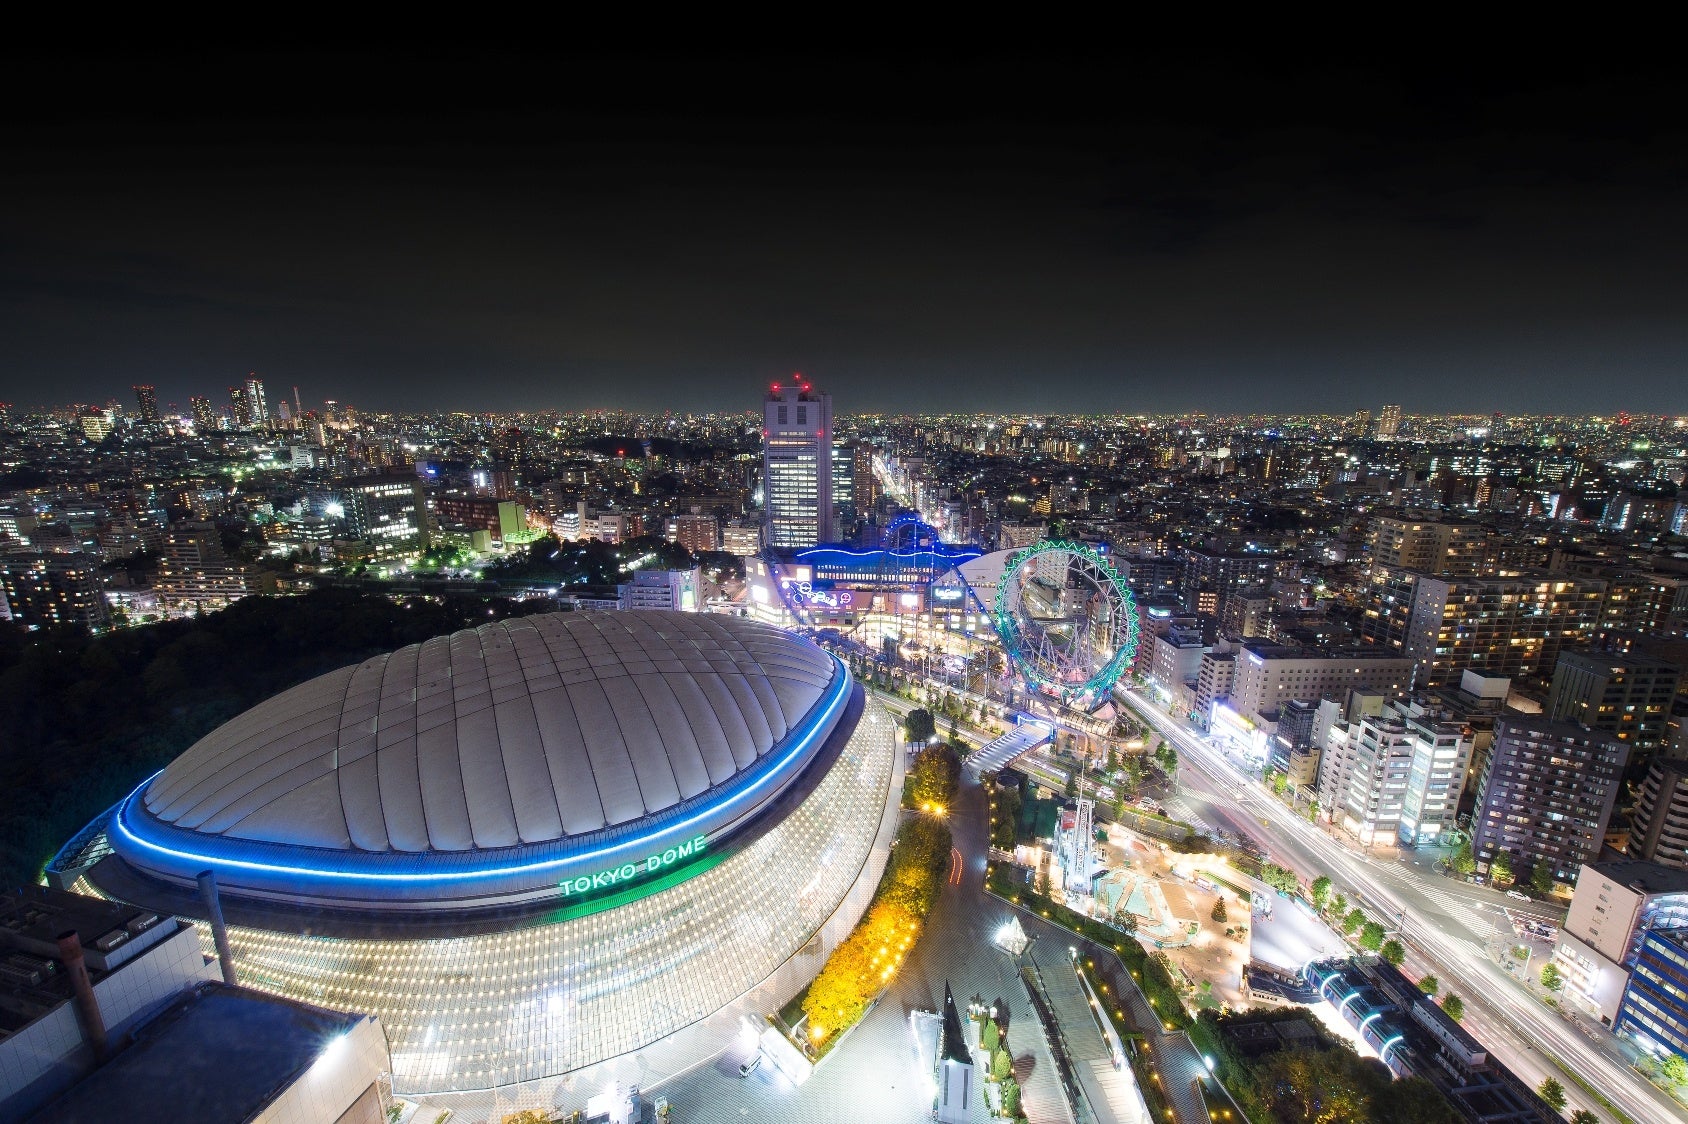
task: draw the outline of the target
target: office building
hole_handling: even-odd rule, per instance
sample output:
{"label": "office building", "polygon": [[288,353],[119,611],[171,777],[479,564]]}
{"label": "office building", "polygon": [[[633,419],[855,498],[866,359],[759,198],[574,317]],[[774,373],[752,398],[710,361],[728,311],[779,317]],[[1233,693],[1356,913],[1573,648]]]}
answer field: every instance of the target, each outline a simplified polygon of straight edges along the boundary
{"label": "office building", "polygon": [[0,555],[0,617],[31,631],[47,627],[68,626],[94,632],[104,628],[109,621],[99,560],[96,555],[81,553],[24,553]]}
{"label": "office building", "polygon": [[831,475],[834,515],[833,526],[835,535],[842,539],[852,539],[858,513],[854,484],[856,459],[850,446],[834,445],[831,452],[832,468]]}
{"label": "office building", "polygon": [[1638,654],[1599,650],[1591,652],[1562,652],[1557,660],[1545,713],[1550,720],[1576,723],[1613,734],[1634,750],[1652,750],[1667,741],[1672,703],[1682,679],[1682,668],[1675,663]]}
{"label": "office building", "polygon": [[194,395],[189,398],[190,410],[197,431],[202,434],[208,433],[218,428],[217,419],[210,402],[206,396]]}
{"label": "office building", "polygon": [[136,385],[132,387],[137,398],[139,422],[143,424],[155,423],[160,420],[155,387],[151,385]]}
{"label": "office building", "polygon": [[1530,878],[1537,864],[1546,863],[1556,883],[1571,883],[1581,865],[1598,859],[1631,748],[1609,734],[1574,725],[1548,721],[1542,716],[1510,713],[1496,722],[1494,745],[1479,780],[1473,816],[1472,847],[1481,872],[1488,872],[1497,853],[1506,851],[1517,879]]}
{"label": "office building", "polygon": [[764,400],[763,495],[767,546],[776,549],[799,549],[835,541],[832,438],[833,428],[831,395],[814,391],[808,383],[800,380],[789,384],[776,384]]}
{"label": "office building", "polygon": [[1471,523],[1417,520],[1396,516],[1379,516],[1373,520],[1370,537],[1372,566],[1412,570],[1440,577],[1473,578],[1484,574],[1492,534],[1487,528]]}
{"label": "office building", "polygon": [[1326,649],[1294,648],[1262,642],[1243,643],[1235,677],[1229,695],[1229,704],[1240,716],[1251,717],[1277,710],[1292,699],[1315,701],[1325,697],[1342,698],[1350,688],[1401,696],[1412,690],[1413,661],[1403,656],[1385,655],[1370,647]]}
{"label": "office building", "polygon": [[850,446],[853,463],[853,483],[855,508],[859,517],[869,517],[882,494],[878,479],[873,470],[874,447],[864,442],[857,442]]}
{"label": "office building", "polygon": [[667,540],[676,543],[695,555],[707,552],[714,552],[721,549],[719,521],[713,516],[698,514],[673,515],[667,522],[666,533]]}
{"label": "office building", "polygon": [[1642,932],[1636,957],[1614,1027],[1615,1031],[1632,1039],[1657,1057],[1688,1056],[1688,925],[1669,928],[1652,928]]}
{"label": "office building", "polygon": [[632,581],[618,586],[619,608],[623,610],[670,610],[695,613],[700,607],[700,570],[695,566],[689,569],[677,570],[647,568],[634,572]]}
{"label": "office building", "polygon": [[1470,729],[1422,700],[1383,700],[1380,711],[1336,721],[1328,729],[1319,770],[1319,801],[1330,821],[1364,846],[1434,843],[1454,826],[1472,749]]}
{"label": "office building", "polygon": [[252,412],[245,388],[241,386],[229,386],[227,390],[230,402],[235,428],[242,429],[250,427],[253,423]]}
{"label": "office building", "polygon": [[804,987],[863,914],[881,877],[899,817],[902,762],[889,716],[852,679],[842,663],[803,638],[735,617],[669,612],[573,612],[515,618],[403,648],[295,686],[212,732],[128,797],[98,829],[112,851],[82,875],[107,896],[167,915],[202,916],[195,875],[215,870],[236,968],[245,982],[272,994],[377,1016],[391,1043],[395,1094],[524,1089],[557,1108],[578,1105],[620,1071],[654,1083],[714,1055]]}
{"label": "office building", "polygon": [[1379,414],[1377,436],[1383,440],[1393,440],[1398,436],[1402,418],[1401,406],[1397,404],[1385,404]]}
{"label": "office building", "polygon": [[336,484],[337,511],[346,521],[350,536],[366,543],[379,552],[395,552],[426,549],[432,543],[432,526],[423,483],[419,478],[407,475],[352,478]]}

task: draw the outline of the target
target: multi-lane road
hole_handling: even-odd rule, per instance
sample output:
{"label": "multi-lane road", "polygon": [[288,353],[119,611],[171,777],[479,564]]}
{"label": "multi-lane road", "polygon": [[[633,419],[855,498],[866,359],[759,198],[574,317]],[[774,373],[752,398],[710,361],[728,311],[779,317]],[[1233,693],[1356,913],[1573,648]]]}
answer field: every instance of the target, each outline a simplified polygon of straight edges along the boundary
{"label": "multi-lane road", "polygon": [[1175,745],[1185,766],[1179,773],[1181,809],[1217,828],[1249,832],[1266,843],[1274,861],[1310,878],[1326,873],[1352,899],[1400,934],[1421,970],[1438,974],[1444,989],[1458,992],[1467,1001],[1466,1023],[1496,1057],[1533,1085],[1550,1074],[1566,1085],[1573,1107],[1587,1107],[1605,1121],[1612,1113],[1567,1077],[1573,1072],[1636,1123],[1688,1118],[1674,1102],[1628,1066],[1620,1047],[1602,1032],[1592,1031],[1543,1006],[1488,957],[1486,945],[1513,932],[1506,911],[1559,922],[1564,912],[1534,903],[1522,903],[1491,890],[1436,876],[1419,856],[1377,857],[1358,855],[1269,795],[1220,751],[1146,700],[1132,694],[1132,709]]}

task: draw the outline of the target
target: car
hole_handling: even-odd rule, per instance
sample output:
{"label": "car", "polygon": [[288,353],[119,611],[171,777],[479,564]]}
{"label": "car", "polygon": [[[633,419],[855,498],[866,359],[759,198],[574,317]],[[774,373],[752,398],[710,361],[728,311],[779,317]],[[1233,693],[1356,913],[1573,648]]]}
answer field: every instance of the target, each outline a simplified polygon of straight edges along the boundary
{"label": "car", "polygon": [[746,1078],[761,1065],[763,1055],[759,1052],[746,1061],[740,1064],[739,1069],[739,1077]]}
{"label": "car", "polygon": [[1509,890],[1506,892],[1506,896],[1522,901],[1527,901],[1531,900],[1528,895],[1516,890]]}

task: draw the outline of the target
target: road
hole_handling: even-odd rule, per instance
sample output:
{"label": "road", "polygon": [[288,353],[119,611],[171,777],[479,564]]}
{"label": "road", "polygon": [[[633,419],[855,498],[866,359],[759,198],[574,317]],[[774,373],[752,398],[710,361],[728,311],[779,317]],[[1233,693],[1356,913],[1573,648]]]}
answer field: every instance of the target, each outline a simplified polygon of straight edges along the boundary
{"label": "road", "polygon": [[1426,875],[1423,863],[1358,855],[1260,789],[1254,780],[1204,740],[1143,699],[1131,696],[1134,711],[1179,749],[1181,761],[1193,768],[1180,771],[1180,798],[1190,812],[1209,823],[1264,837],[1274,861],[1310,879],[1324,873],[1382,922],[1397,930],[1424,970],[1439,975],[1444,991],[1456,991],[1466,1000],[1466,1023],[1497,1058],[1533,1086],[1550,1074],[1563,1083],[1571,1097],[1570,1110],[1585,1106],[1606,1120],[1611,1114],[1567,1078],[1570,1071],[1578,1074],[1636,1123],[1688,1118],[1679,1106],[1630,1068],[1610,1034],[1593,1036],[1538,1002],[1488,958],[1485,945],[1497,934],[1512,932],[1504,910],[1560,921],[1563,913],[1535,903],[1521,903],[1485,888]]}

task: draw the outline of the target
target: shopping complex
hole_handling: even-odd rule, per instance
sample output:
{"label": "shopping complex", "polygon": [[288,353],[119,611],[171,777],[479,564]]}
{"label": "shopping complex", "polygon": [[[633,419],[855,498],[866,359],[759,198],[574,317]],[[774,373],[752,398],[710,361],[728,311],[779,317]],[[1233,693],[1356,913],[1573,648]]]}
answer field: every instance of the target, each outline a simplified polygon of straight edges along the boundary
{"label": "shopping complex", "polygon": [[[881,875],[896,822],[901,767],[888,718],[835,659],[803,638],[747,619],[655,612],[554,614],[508,620],[401,649],[294,687],[220,727],[151,779],[56,859],[55,881],[165,913],[206,919],[198,875],[214,871],[240,983],[322,1006],[377,1015],[390,1040],[394,1092],[423,1095],[492,1091],[537,1082],[590,1091],[615,1078],[650,1085],[706,1056],[802,989],[862,914]],[[209,926],[200,925],[205,951],[215,953]]]}

